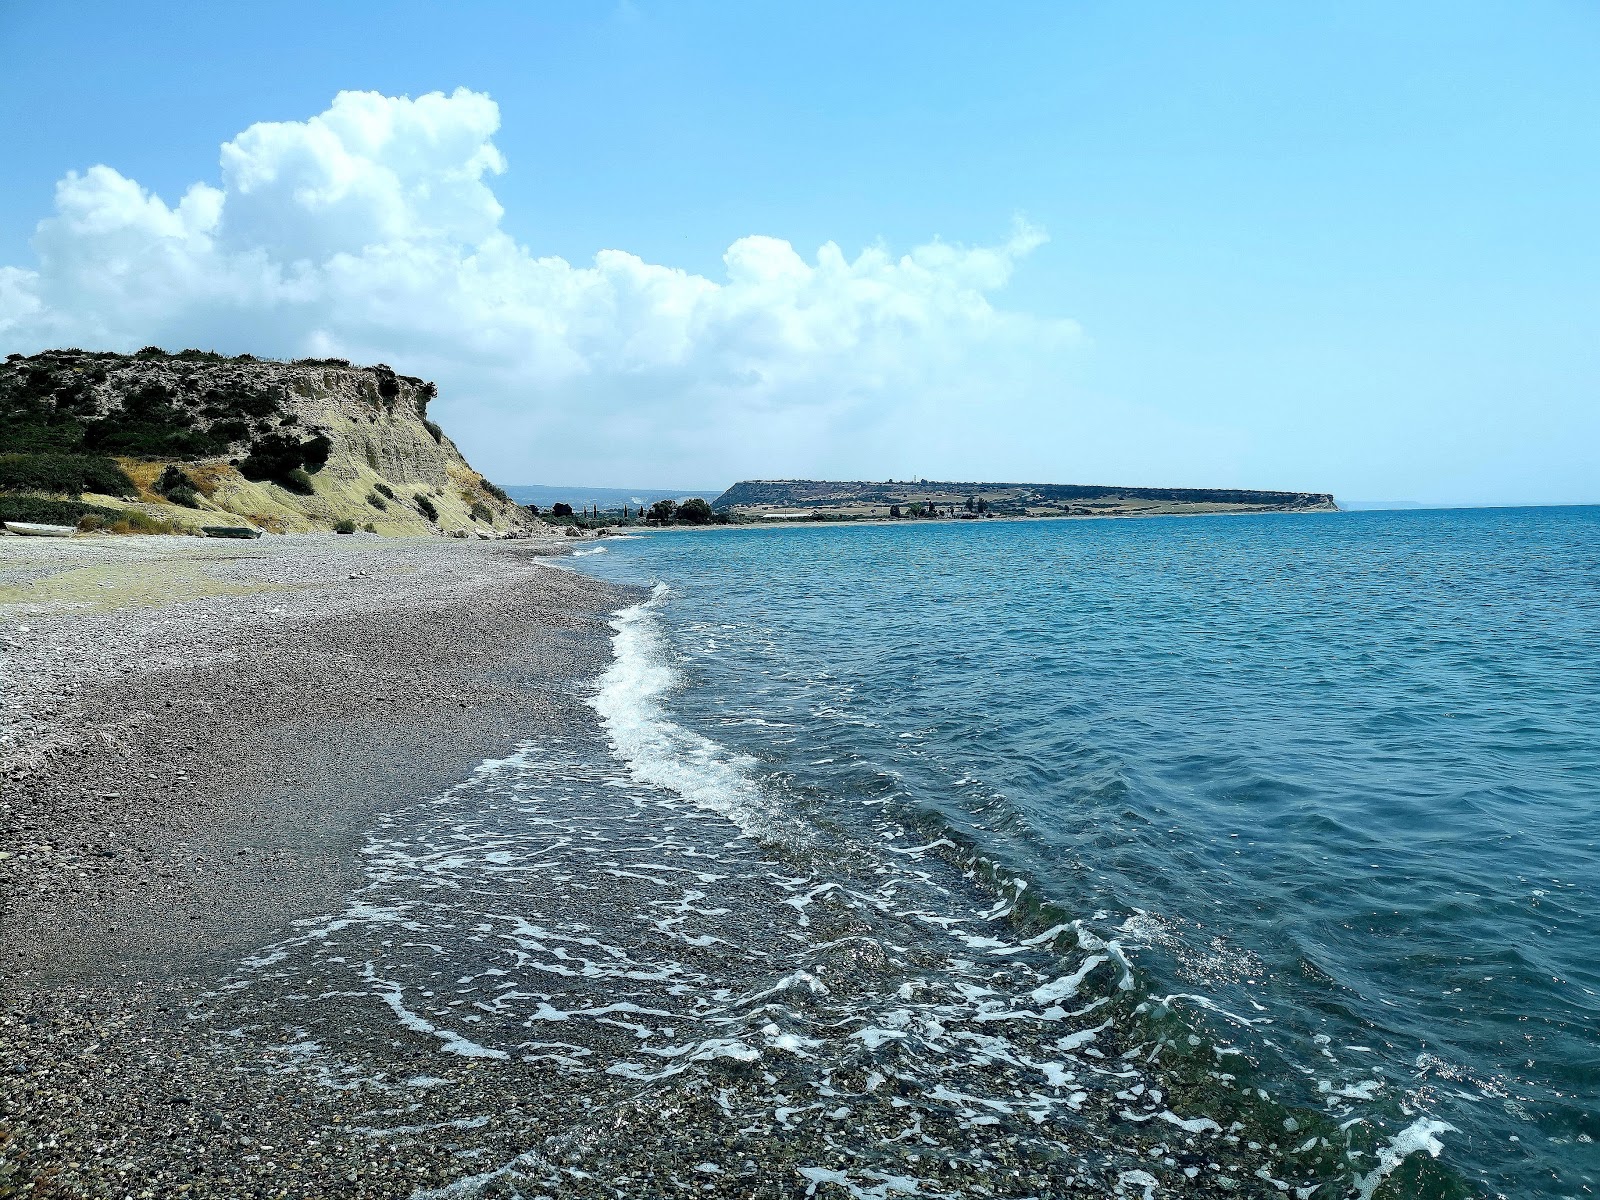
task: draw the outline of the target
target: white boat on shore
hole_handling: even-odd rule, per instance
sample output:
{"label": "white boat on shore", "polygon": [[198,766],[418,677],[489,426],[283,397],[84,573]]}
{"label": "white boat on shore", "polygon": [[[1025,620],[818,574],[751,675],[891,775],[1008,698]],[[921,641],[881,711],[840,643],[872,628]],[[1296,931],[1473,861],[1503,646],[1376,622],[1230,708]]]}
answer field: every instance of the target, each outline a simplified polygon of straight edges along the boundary
{"label": "white boat on shore", "polygon": [[2,523],[7,530],[24,536],[69,537],[77,532],[74,526],[9,521]]}

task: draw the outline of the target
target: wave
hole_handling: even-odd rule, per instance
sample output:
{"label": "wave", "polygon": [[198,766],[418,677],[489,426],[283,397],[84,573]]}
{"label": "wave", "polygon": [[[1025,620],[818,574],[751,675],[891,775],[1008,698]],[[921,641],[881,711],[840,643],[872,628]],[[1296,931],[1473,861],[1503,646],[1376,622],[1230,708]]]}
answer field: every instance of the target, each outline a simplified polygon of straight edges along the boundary
{"label": "wave", "polygon": [[805,830],[764,795],[750,772],[755,761],[675,722],[667,711],[667,699],[682,686],[682,677],[672,662],[672,647],[654,614],[671,599],[671,590],[663,583],[656,584],[649,599],[616,612],[612,620],[614,656],[589,702],[599,716],[616,755],[627,765],[635,782],[672,791],[698,807],[730,818],[749,836],[783,841],[804,840]]}

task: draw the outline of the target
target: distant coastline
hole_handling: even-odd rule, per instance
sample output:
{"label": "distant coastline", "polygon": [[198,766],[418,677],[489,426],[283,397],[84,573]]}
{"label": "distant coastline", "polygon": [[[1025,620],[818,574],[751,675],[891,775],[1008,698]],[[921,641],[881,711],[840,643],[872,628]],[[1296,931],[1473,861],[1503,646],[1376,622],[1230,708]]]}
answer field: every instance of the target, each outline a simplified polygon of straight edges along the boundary
{"label": "distant coastline", "polygon": [[710,503],[713,510],[735,521],[964,519],[1021,518],[1080,518],[1218,513],[1338,511],[1339,506],[1329,493],[1213,488],[1170,488],[1069,484],[958,482],[921,479],[914,481],[747,480],[735,484]]}

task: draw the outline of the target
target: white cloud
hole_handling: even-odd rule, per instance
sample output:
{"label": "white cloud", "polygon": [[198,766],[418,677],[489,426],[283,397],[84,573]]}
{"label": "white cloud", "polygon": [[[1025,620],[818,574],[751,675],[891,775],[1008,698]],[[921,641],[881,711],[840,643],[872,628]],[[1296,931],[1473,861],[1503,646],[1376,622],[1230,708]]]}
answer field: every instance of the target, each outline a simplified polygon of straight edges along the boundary
{"label": "white cloud", "polygon": [[715,280],[604,249],[585,267],[538,255],[506,235],[490,180],[508,165],[493,143],[500,112],[489,96],[460,90],[412,99],[346,92],[310,121],[255,124],[222,147],[220,187],[196,182],[173,207],[106,165],[67,175],[56,187],[55,211],[36,228],[37,268],[0,267],[0,348],[29,351],[57,344],[128,350],[149,343],[281,356],[335,354],[432,377],[441,384],[440,414],[474,461],[504,481],[713,483],[756,474],[978,474],[1018,439],[1017,413],[1026,410],[1032,461],[1044,469],[1062,437],[1059,375],[1079,334],[1071,322],[1006,311],[991,300],[1045,235],[1020,221],[998,246],[968,247],[934,241],[899,257],[876,245],[851,258],[830,242],[809,259],[780,238],[743,236],[724,254],[725,278]]}

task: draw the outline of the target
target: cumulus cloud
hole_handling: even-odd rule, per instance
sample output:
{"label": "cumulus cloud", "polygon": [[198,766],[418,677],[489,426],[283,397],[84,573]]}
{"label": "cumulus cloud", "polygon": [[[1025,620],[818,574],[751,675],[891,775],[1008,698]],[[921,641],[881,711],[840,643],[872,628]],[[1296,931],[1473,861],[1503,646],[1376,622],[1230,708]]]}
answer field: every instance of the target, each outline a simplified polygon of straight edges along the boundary
{"label": "cumulus cloud", "polygon": [[54,211],[35,230],[36,267],[0,267],[0,348],[28,351],[59,344],[128,350],[149,343],[281,356],[340,355],[438,379],[441,414],[473,459],[503,481],[715,483],[746,475],[978,473],[1003,443],[1015,444],[1017,407],[1027,407],[1033,446],[1060,436],[1060,374],[1079,333],[1071,322],[1009,311],[993,303],[1019,263],[1046,239],[1022,221],[997,245],[969,247],[934,240],[899,256],[877,245],[850,256],[830,242],[808,258],[781,238],[742,236],[724,253],[722,278],[712,279],[607,248],[585,266],[538,254],[506,234],[492,181],[508,167],[493,141],[501,116],[490,97],[462,89],[410,99],[347,91],[311,120],[255,124],[221,147],[220,186],[197,182],[172,206],[105,164],[70,174],[56,186]]}

